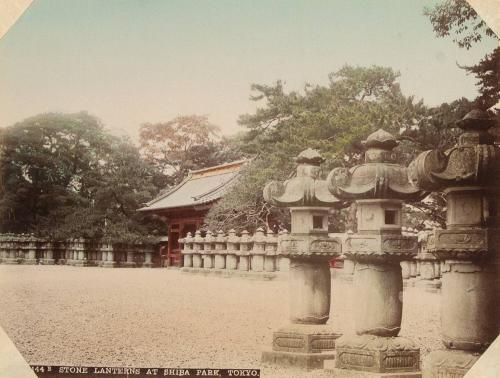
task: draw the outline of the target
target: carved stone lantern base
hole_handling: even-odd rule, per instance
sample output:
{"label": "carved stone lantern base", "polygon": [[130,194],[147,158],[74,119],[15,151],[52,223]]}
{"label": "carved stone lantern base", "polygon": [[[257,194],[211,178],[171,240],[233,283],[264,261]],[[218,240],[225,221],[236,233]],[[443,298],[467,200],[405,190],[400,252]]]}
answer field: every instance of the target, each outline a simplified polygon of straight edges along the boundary
{"label": "carved stone lantern base", "polygon": [[410,340],[403,337],[383,337],[371,335],[346,335],[338,340],[336,346],[336,368],[333,370],[338,377],[390,377],[421,378],[422,376],[419,367],[419,348]]}
{"label": "carved stone lantern base", "polygon": [[426,358],[424,364],[424,378],[457,378],[464,377],[465,375],[479,358],[481,354],[477,353],[467,352],[459,350],[438,350],[430,353]]}
{"label": "carved stone lantern base", "polygon": [[297,324],[291,324],[283,327],[273,333],[273,347],[262,352],[262,362],[267,363],[285,366],[291,366],[303,368],[309,370],[318,369],[322,369],[325,360],[331,360],[335,358],[335,340],[340,337],[340,334],[336,333],[327,325]]}

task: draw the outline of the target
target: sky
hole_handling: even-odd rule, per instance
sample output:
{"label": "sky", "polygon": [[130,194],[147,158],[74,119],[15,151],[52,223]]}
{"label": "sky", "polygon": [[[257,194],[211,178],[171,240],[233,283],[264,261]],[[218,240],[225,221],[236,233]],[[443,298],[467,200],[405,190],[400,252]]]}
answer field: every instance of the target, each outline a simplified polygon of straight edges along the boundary
{"label": "sky", "polygon": [[391,67],[401,73],[399,81],[404,94],[414,96],[430,106],[464,97],[472,99],[477,95],[474,77],[468,76],[457,66],[476,63],[499,43],[489,39],[475,45],[471,50],[461,49],[449,38],[437,38],[428,19],[423,14],[423,7],[437,3],[432,0],[70,0],[36,0],[0,41],[0,128],[40,113],[86,111],[100,118],[106,127],[116,134],[128,135],[135,139],[141,123],[167,121],[179,115],[207,115],[227,136],[243,130],[237,123],[238,115],[253,112],[258,104],[249,100],[251,83],[270,84],[279,79],[285,81],[287,90],[301,90],[306,83],[327,85],[329,74],[346,64],[362,66],[378,65]]}

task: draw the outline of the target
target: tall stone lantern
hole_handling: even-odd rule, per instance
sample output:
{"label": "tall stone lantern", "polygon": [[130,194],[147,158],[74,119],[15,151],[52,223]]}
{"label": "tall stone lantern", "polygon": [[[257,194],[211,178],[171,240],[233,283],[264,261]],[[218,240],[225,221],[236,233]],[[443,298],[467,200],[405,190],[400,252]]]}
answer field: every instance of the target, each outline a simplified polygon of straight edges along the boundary
{"label": "tall stone lantern", "polygon": [[282,237],[280,241],[281,254],[290,259],[289,278],[290,302],[290,323],[274,332],[272,350],[264,351],[262,357],[263,362],[302,367],[308,369],[322,368],[324,359],[334,359],[335,340],[340,336],[326,325],[329,318],[331,291],[331,278],[328,260],[341,255],[341,243],[339,239],[328,237],[328,216],[330,207],[337,207],[342,204],[328,191],[326,180],[320,180],[320,165],[324,160],[317,151],[308,148],[297,157],[296,162],[298,163],[296,177],[284,182],[270,182],[264,189],[264,200],[277,206],[291,208],[291,233]]}
{"label": "tall stone lantern", "polygon": [[356,335],[345,335],[337,341],[335,371],[339,376],[374,377],[421,377],[419,362],[419,350],[411,340],[398,336],[401,327],[403,282],[400,262],[409,259],[417,254],[418,245],[416,236],[402,236],[402,209],[404,201],[420,199],[424,193],[412,186],[408,180],[406,167],[395,164],[392,150],[399,144],[390,133],[380,129],[368,137],[363,143],[366,149],[365,156],[365,163],[351,168],[335,168],[329,175],[327,179],[330,191],[339,199],[357,202],[357,233],[348,234],[343,246],[343,252],[347,258],[356,262],[353,279],[355,308],[354,318]]}
{"label": "tall stone lantern", "polygon": [[428,237],[427,250],[445,263],[442,270],[441,315],[442,340],[447,349],[432,352],[424,362],[424,375],[430,377],[462,377],[499,333],[500,321],[499,295],[500,291],[499,269],[500,249],[500,147],[493,145],[493,136],[487,132],[496,122],[485,113],[474,109],[456,124],[463,130],[456,146],[446,151],[431,150],[421,153],[410,165],[409,176],[415,186],[428,190],[444,192],[447,200],[447,229],[435,231]]}

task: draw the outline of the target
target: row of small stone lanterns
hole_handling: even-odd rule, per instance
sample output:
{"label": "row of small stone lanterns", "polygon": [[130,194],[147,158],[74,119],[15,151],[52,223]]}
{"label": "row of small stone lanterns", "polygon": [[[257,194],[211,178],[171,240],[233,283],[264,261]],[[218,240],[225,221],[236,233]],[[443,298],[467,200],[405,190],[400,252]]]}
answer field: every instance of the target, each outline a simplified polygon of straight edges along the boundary
{"label": "row of small stone lanterns", "polygon": [[[290,208],[292,233],[281,241],[281,253],[290,258],[290,323],[273,334],[272,349],[262,352],[263,362],[300,366],[308,368],[322,368],[324,360],[335,359],[334,375],[341,377],[421,377],[420,350],[413,341],[400,336],[403,304],[403,278],[401,262],[416,258],[418,249],[418,237],[402,235],[402,211],[404,201],[419,201],[432,191],[443,191],[447,198],[447,229],[433,231],[426,240],[426,253],[420,261],[420,273],[434,271],[439,264],[429,264],[430,256],[438,259],[442,277],[442,340],[447,349],[431,352],[424,361],[424,377],[463,377],[480,355],[498,335],[500,327],[500,250],[500,148],[494,145],[492,136],[487,132],[495,123],[485,112],[473,111],[457,124],[464,131],[455,147],[443,152],[435,150],[423,152],[406,168],[395,163],[392,150],[399,144],[392,135],[382,130],[372,133],[365,142],[365,163],[349,169],[336,167],[325,180],[319,179],[320,165],[324,160],[317,152],[309,149],[298,155],[297,176],[283,183],[275,182],[268,184],[264,190],[265,200],[275,205]],[[355,334],[340,336],[326,324],[329,319],[331,284],[328,260],[341,254],[354,263],[353,295],[355,303]],[[355,202],[357,206],[357,233],[348,234],[343,244],[338,238],[328,237],[326,221],[329,208],[342,206],[342,202]]]}
{"label": "row of small stone lanterns", "polygon": [[183,264],[184,270],[202,268],[209,270],[243,271],[264,272],[288,271],[289,261],[287,257],[281,256],[278,249],[279,241],[287,231],[282,231],[277,235],[270,230],[265,234],[263,228],[258,228],[253,236],[244,229],[239,237],[234,229],[225,234],[222,230],[215,234],[208,230],[204,237],[199,229],[194,236],[190,233],[184,238],[178,240],[182,248]]}
{"label": "row of small stone lanterns", "polygon": [[149,246],[142,245],[114,244],[88,241],[82,238],[76,239],[70,239],[63,242],[54,242],[31,235],[2,234],[0,238],[0,262],[4,264],[37,264],[50,265],[57,264],[62,265],[115,267],[119,266],[130,267],[140,266],[149,267],[153,265],[152,261],[153,249]]}

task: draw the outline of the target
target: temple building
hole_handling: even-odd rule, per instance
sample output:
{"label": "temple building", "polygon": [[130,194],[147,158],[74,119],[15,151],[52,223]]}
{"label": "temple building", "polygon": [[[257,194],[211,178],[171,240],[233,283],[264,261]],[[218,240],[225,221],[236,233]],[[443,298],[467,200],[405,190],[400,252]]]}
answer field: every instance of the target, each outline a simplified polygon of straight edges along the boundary
{"label": "temple building", "polygon": [[168,240],[167,246],[162,248],[160,252],[163,265],[176,266],[181,266],[181,250],[177,239],[185,237],[188,232],[194,233],[204,222],[204,218],[210,209],[227,191],[236,180],[242,168],[249,160],[241,160],[193,171],[178,185],[149,202],[139,211],[155,214],[166,218],[168,224],[167,228]]}

